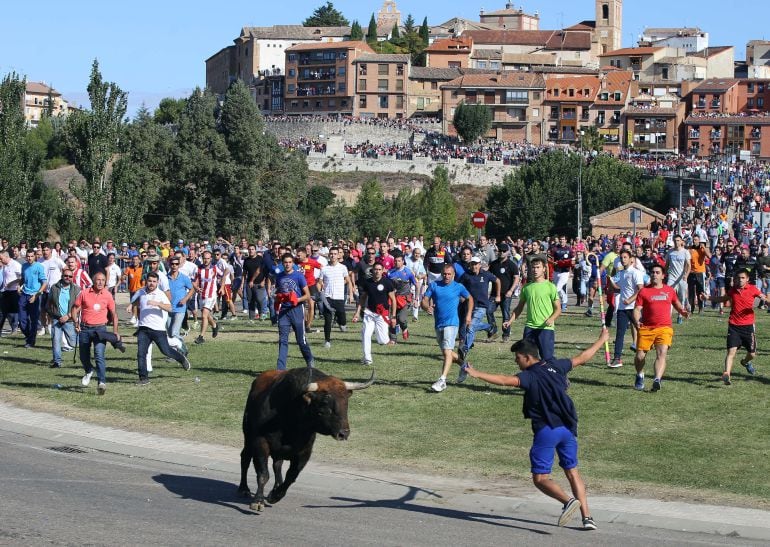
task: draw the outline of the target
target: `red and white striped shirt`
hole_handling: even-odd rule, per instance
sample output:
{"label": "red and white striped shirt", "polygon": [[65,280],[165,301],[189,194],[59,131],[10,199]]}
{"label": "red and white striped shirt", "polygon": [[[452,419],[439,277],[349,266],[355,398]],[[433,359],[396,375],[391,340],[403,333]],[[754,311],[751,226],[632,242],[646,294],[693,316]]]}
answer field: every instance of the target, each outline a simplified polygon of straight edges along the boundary
{"label": "red and white striped shirt", "polygon": [[81,291],[89,288],[93,285],[92,281],[90,277],[83,268],[78,268],[73,275],[73,283],[80,287]]}
{"label": "red and white striped shirt", "polygon": [[197,280],[202,298],[215,298],[217,291],[217,280],[223,275],[223,271],[218,266],[213,264],[208,267],[202,266],[198,266]]}

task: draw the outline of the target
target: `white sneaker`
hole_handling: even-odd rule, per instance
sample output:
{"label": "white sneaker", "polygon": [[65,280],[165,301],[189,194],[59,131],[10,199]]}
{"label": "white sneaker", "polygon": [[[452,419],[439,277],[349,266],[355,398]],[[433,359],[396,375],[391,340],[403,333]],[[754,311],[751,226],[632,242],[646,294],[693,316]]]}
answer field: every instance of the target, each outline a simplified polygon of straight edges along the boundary
{"label": "white sneaker", "polygon": [[328,341],[324,343],[324,347],[328,349],[329,348],[331,348],[331,342]]}
{"label": "white sneaker", "polygon": [[361,363],[363,365],[368,366],[372,365],[373,361],[368,359],[362,358]]}
{"label": "white sneaker", "polygon": [[246,310],[242,310],[242,314],[247,315],[248,315],[249,311],[247,308]]}
{"label": "white sneaker", "polygon": [[106,384],[101,382],[98,385],[97,390],[97,394],[100,395],[104,395],[106,391]]}
{"label": "white sneaker", "polygon": [[42,328],[38,329],[37,334],[38,336],[42,336],[46,334],[46,331],[44,327],[40,327]]}
{"label": "white sneaker", "polygon": [[347,325],[340,325],[339,328],[340,331],[344,333],[345,332],[347,332]]}
{"label": "white sneaker", "polygon": [[446,380],[441,378],[431,385],[431,389],[435,392],[441,392],[445,390],[447,386],[446,384]]}
{"label": "white sneaker", "polygon": [[45,327],[45,330],[46,334],[51,335],[51,326],[49,325]]}
{"label": "white sneaker", "polygon": [[83,376],[81,380],[81,384],[85,387],[89,385],[93,374],[93,369],[91,372],[87,373]]}

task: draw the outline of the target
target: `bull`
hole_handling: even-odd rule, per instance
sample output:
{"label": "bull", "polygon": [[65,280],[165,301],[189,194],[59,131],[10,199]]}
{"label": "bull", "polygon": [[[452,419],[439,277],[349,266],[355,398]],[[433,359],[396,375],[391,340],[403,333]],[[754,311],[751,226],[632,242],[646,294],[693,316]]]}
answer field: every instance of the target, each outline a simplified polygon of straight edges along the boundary
{"label": "bull", "polygon": [[[247,400],[243,418],[244,447],[241,453],[241,481],[237,491],[244,496],[251,496],[247,481],[249,465],[252,460],[257,476],[257,491],[253,496],[250,508],[257,511],[263,510],[265,505],[264,488],[269,479],[268,461],[271,457],[275,484],[265,500],[272,505],[281,500],[309,460],[317,434],[328,435],[339,441],[346,440],[350,433],[348,418],[348,400],[353,391],[367,388],[373,384],[375,379],[374,371],[367,382],[347,382],[312,368],[299,368],[286,371],[272,370],[263,373],[253,381]],[[284,480],[282,473],[283,460],[288,460],[290,464]]]}

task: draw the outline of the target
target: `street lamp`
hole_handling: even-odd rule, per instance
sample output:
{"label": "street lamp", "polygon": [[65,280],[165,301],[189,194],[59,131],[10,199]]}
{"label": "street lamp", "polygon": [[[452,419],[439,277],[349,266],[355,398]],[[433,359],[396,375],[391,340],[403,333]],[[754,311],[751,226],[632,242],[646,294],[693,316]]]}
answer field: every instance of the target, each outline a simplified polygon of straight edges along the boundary
{"label": "street lamp", "polygon": [[683,177],[685,172],[685,168],[680,166],[678,170],[679,180],[679,211],[678,215],[679,217],[679,221],[681,224],[682,210],[683,212],[682,205],[682,193]]}
{"label": "street lamp", "polygon": [[577,235],[578,241],[582,241],[582,174],[583,152],[583,137],[585,133],[583,130],[580,130],[580,142],[579,171],[577,191]]}

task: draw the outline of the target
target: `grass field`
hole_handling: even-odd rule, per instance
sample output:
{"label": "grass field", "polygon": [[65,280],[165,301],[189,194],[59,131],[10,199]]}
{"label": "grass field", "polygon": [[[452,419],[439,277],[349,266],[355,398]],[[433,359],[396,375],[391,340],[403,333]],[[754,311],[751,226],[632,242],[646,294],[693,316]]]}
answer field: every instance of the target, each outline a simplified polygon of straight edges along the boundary
{"label": "grass field", "polygon": [[[770,315],[759,311],[757,325],[760,353],[757,376],[750,377],[737,362],[730,388],[720,383],[727,319],[710,310],[677,327],[666,376],[660,393],[650,393],[653,355],[648,356],[646,392],[634,391],[631,350],[624,351],[624,368],[608,369],[599,353],[590,364],[572,373],[570,393],[579,411],[580,467],[592,492],[632,493],[770,507],[770,359],[763,357]],[[391,347],[374,346],[377,382],[371,389],[353,394],[350,404],[351,438],[346,444],[322,437],[316,445],[315,460],[481,478],[498,484],[528,480],[531,428],[521,413],[521,392],[490,386],[471,379],[461,386],[451,384],[443,394],[430,393],[429,386],[438,376],[440,364],[430,316],[421,315],[420,322],[410,325],[410,341]],[[137,430],[158,432],[237,447],[241,441],[240,425],[244,402],[252,378],[261,371],[275,368],[277,332],[266,323],[251,325],[240,319],[226,322],[221,336],[200,346],[191,345],[191,372],[165,361],[156,350],[151,386],[136,387],[135,339],[129,336],[126,354],[108,349],[108,389],[105,397],[97,397],[94,380],[89,388],[80,387],[81,367],[72,363],[72,353],[64,353],[65,368],[49,370],[50,340],[42,336],[38,349],[24,350],[22,337],[0,338],[0,397],[23,405]],[[320,370],[351,380],[367,379],[371,370],[360,364],[360,326],[351,325],[347,334],[334,330],[332,348],[325,350],[321,332],[308,335]],[[570,357],[596,339],[599,318],[587,319],[573,308],[556,323],[557,356]],[[478,342],[469,358],[478,369],[511,373],[516,369],[507,344]],[[290,367],[304,364],[293,342],[290,349]],[[514,335],[521,332],[522,325],[515,324]]]}

